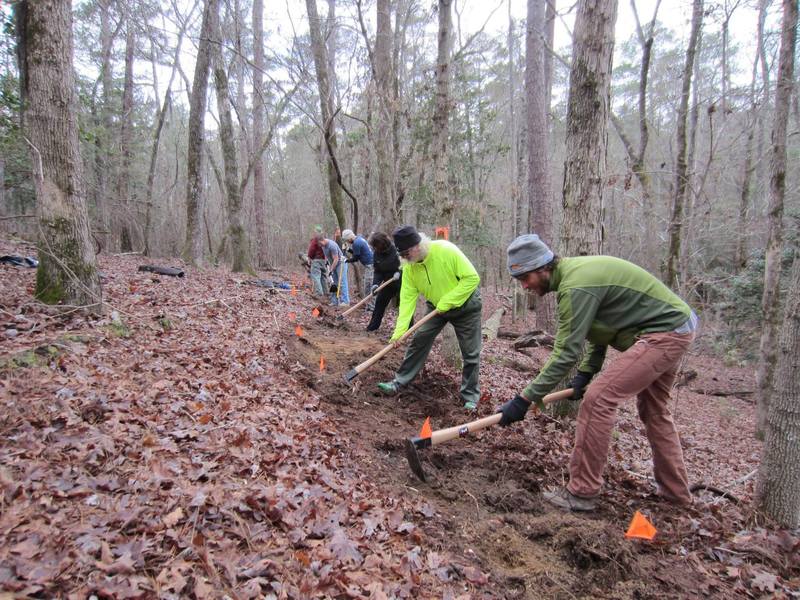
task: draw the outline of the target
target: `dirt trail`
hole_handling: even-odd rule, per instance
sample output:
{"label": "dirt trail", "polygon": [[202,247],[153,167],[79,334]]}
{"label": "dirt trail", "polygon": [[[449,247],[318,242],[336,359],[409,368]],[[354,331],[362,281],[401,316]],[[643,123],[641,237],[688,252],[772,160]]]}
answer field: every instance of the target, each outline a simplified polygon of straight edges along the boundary
{"label": "dirt trail", "polygon": [[[591,516],[568,515],[543,503],[540,491],[564,470],[563,456],[556,456],[572,435],[560,423],[542,415],[525,420],[528,433],[494,428],[420,452],[428,482],[423,484],[409,471],[402,441],[416,434],[425,418],[430,416],[435,430],[491,414],[494,403],[484,400],[476,416],[462,409],[456,380],[429,363],[418,378],[395,398],[377,394],[375,383],[391,378],[402,357],[403,347],[395,350],[347,386],[343,374],[385,346],[383,341],[365,333],[357,318],[340,323],[328,310],[312,321],[303,324],[303,336],[285,335],[288,358],[285,367],[321,396],[331,418],[353,442],[363,471],[395,495],[414,495],[430,502],[431,514],[420,526],[442,548],[478,561],[483,571],[491,574],[490,589],[506,598],[566,598],[583,597],[632,598],[663,597],[667,591],[690,594],[704,586],[697,576],[661,561],[658,544],[648,546],[624,539],[617,514],[606,507]],[[320,356],[325,357],[325,369],[320,371]],[[533,445],[531,435],[539,438]]]}

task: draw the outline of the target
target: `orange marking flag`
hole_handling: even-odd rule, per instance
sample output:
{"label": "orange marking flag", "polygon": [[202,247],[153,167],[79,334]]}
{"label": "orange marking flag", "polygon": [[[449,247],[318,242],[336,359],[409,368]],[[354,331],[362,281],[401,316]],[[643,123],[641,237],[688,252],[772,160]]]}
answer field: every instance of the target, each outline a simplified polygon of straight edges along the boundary
{"label": "orange marking flag", "polygon": [[633,517],[629,527],[625,535],[626,538],[635,538],[648,540],[652,540],[657,532],[656,528],[649,522],[647,518],[638,511],[636,511]]}
{"label": "orange marking flag", "polygon": [[316,318],[317,317],[319,317],[320,313],[319,309],[315,307],[312,311],[312,315]]}
{"label": "orange marking flag", "polygon": [[298,337],[302,337],[304,332],[303,331],[302,327],[298,324],[295,328],[295,333]]}
{"label": "orange marking flag", "polygon": [[432,432],[430,421],[430,417],[427,417],[420,431],[419,437],[423,439],[431,438]]}
{"label": "orange marking flag", "polygon": [[289,320],[293,322],[296,318],[296,313],[294,312],[289,312],[288,315]]}
{"label": "orange marking flag", "polygon": [[326,362],[323,355],[322,357],[321,355],[319,366],[320,372],[322,372],[324,371],[326,366]]}
{"label": "orange marking flag", "polygon": [[290,292],[292,296],[296,296],[297,294],[297,290],[295,286],[293,285]]}

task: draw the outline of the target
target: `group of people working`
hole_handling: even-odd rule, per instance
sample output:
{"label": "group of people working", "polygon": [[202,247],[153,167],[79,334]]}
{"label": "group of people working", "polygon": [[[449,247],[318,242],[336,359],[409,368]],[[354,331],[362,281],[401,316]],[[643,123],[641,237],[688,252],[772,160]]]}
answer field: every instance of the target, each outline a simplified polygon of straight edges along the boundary
{"label": "group of people working", "polygon": [[[609,256],[558,257],[535,233],[517,237],[507,248],[507,269],[523,288],[541,295],[556,293],[558,323],[553,351],[538,374],[526,388],[496,409],[501,413],[500,425],[506,426],[524,419],[531,405],[541,407],[543,399],[577,366],[577,372],[570,381],[574,399],[582,399],[577,419],[575,441],[569,464],[570,479],[566,486],[544,493],[545,500],[565,510],[593,511],[600,493],[617,407],[633,395],[651,447],[657,495],[680,506],[693,502],[678,435],[669,408],[669,396],[681,361],[694,338],[699,319],[689,306],[656,277],[629,261]],[[448,322],[454,327],[463,359],[460,393],[465,409],[476,410],[480,398],[479,365],[482,340],[480,278],[474,266],[457,246],[446,240],[432,240],[407,224],[394,230],[392,238],[379,232],[369,238],[374,271],[373,286],[378,285],[399,271],[402,275],[387,300],[399,293],[399,312],[391,340],[398,340],[410,327],[420,294],[425,298],[428,313],[435,311],[416,331],[392,381],[377,383],[381,393],[396,395],[415,378],[424,365],[436,337]],[[606,368],[602,369],[609,346],[622,353]],[[385,307],[378,295],[369,328],[380,308],[379,326]],[[341,238],[356,242],[359,236],[346,229]],[[321,240],[322,248],[334,244],[333,240]]]}

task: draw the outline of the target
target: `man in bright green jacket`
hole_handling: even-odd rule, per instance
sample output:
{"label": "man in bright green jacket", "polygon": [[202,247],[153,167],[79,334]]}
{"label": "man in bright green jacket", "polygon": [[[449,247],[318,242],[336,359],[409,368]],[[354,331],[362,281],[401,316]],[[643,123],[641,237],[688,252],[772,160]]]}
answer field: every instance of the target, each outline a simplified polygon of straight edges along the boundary
{"label": "man in bright green jacket", "polygon": [[[541,405],[542,398],[556,386],[577,363],[578,370],[570,385],[575,399],[583,398],[577,418],[575,442],[569,465],[570,478],[566,487],[544,493],[545,499],[562,509],[593,510],[603,482],[603,475],[618,405],[633,396],[637,397],[637,408],[653,453],[653,468],[659,496],[678,505],[689,505],[692,501],[680,441],[669,408],[670,392],[679,366],[695,335],[697,317],[688,305],[657,278],[633,263],[610,256],[557,257],[535,234],[525,234],[514,240],[507,250],[509,272],[523,287],[540,295],[555,291],[557,298],[558,325],[553,351],[535,379],[517,396],[500,407],[502,426],[523,419],[531,403]],[[622,352],[609,366],[601,371],[608,346]],[[586,340],[588,344],[583,360],[579,362]]]}
{"label": "man in bright green jacket", "polygon": [[472,264],[458,247],[446,240],[432,241],[411,226],[398,227],[393,233],[394,243],[403,262],[399,314],[391,341],[397,340],[407,331],[416,308],[417,299],[421,295],[425,297],[428,311],[436,310],[439,314],[429,320],[416,331],[400,367],[392,381],[378,384],[379,389],[386,394],[397,394],[403,386],[409,384],[423,367],[436,336],[448,322],[453,325],[462,355],[463,365],[460,393],[466,409],[476,410],[479,399],[479,360],[482,340],[481,323],[482,304],[479,289],[480,277]]}

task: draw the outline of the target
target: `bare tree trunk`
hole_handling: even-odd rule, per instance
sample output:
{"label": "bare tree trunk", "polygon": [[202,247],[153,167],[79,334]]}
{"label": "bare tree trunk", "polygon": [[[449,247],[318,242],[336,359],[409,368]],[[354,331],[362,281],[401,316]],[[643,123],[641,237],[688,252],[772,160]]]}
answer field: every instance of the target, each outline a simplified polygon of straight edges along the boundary
{"label": "bare tree trunk", "polygon": [[375,145],[377,160],[378,196],[380,224],[388,230],[399,220],[395,199],[394,162],[392,126],[395,113],[394,80],[393,73],[392,48],[391,0],[377,0],[377,20],[374,59],[374,75],[377,99],[376,108],[376,132]]}
{"label": "bare tree trunk", "polygon": [[776,395],[774,401],[770,403],[757,487],[757,500],[759,509],[783,527],[791,529],[800,526],[800,444],[796,443],[800,435],[800,370],[797,359],[800,354],[800,258],[796,257],[793,265],[791,283],[787,298],[776,371]]}
{"label": "bare tree trunk", "polygon": [[[546,40],[548,32],[546,0],[527,0],[526,41],[525,95],[526,103],[525,135],[527,150],[527,200],[528,208],[527,230],[536,233],[548,243],[553,244],[553,197],[550,173],[550,141],[548,115],[550,98],[549,94],[551,75],[546,72],[548,64],[546,58],[551,56]],[[555,327],[555,300],[551,297],[538,298],[529,292],[527,305],[531,309],[535,309],[537,327],[551,332]],[[548,66],[552,69],[552,59]]]}
{"label": "bare tree trunk", "polygon": [[664,281],[667,285],[676,287],[680,284],[679,262],[680,258],[684,205],[686,201],[687,181],[687,124],[692,75],[697,44],[702,26],[703,8],[703,0],[693,0],[693,12],[691,30],[682,77],[682,94],[678,114],[677,137],[676,141],[677,151],[674,189],[669,230],[669,246],[663,274]]}
{"label": "bare tree trunk", "polygon": [[94,191],[95,203],[100,228],[106,233],[110,227],[110,218],[108,185],[111,150],[111,130],[112,126],[111,107],[111,101],[113,90],[111,63],[111,51],[113,43],[110,20],[110,0],[105,0],[98,3],[100,10],[101,71],[100,78],[102,90],[102,102],[100,106],[100,115],[98,133],[95,139],[95,180]]}
{"label": "bare tree trunk", "polygon": [[212,17],[218,12],[218,0],[205,0],[205,4],[190,102],[190,110],[188,130],[187,159],[187,199],[186,203],[187,213],[186,236],[183,253],[186,261],[194,265],[202,263],[203,251],[203,242],[201,232],[201,221],[204,210],[203,173],[202,163],[204,140],[204,119],[206,110],[210,55],[210,44]]}
{"label": "bare tree trunk", "polygon": [[758,394],[757,419],[757,433],[760,437],[764,434],[770,402],[775,389],[774,376],[776,361],[776,345],[779,320],[781,257],[782,252],[784,203],[786,182],[786,160],[787,128],[794,72],[794,54],[797,34],[798,0],[783,0],[783,19],[774,118],[772,132],[772,150],[770,160],[770,179],[768,209],[768,238],[766,247],[764,288],[762,299],[762,309],[763,317],[760,344],[760,359],[756,377]]}
{"label": "bare tree trunk", "polygon": [[151,251],[150,240],[152,225],[153,191],[159,146],[162,132],[171,101],[171,89],[177,69],[185,30],[185,25],[179,32],[173,60],[173,65],[164,98],[157,116],[156,127],[153,134],[146,186],[145,209],[145,223],[143,233],[143,255],[149,255]]}
{"label": "bare tree trunk", "polygon": [[622,141],[631,164],[631,168],[639,183],[642,196],[642,243],[639,263],[650,271],[657,268],[652,241],[656,233],[651,181],[649,171],[646,164],[646,153],[649,142],[649,130],[647,106],[648,82],[657,16],[660,5],[660,0],[656,4],[651,21],[645,31],[640,24],[635,0],[631,0],[632,11],[635,17],[637,36],[642,51],[638,95],[639,142],[637,149],[626,135],[622,124],[613,113],[610,115],[616,130]]}
{"label": "bare tree trunk", "polygon": [[605,177],[607,140],[607,128],[610,106],[610,86],[617,4],[617,0],[580,0],[576,16],[567,114],[566,151],[563,191],[564,216],[561,232],[561,245],[566,255],[586,255],[600,253],[602,246],[602,190]]}
{"label": "bare tree trunk", "polygon": [[449,193],[447,177],[448,167],[448,151],[450,100],[450,64],[452,40],[452,15],[451,10],[452,0],[438,0],[438,31],[435,105],[433,118],[432,155],[434,178],[434,196],[436,225],[450,226],[452,221],[454,205]]}
{"label": "bare tree trunk", "polygon": [[132,14],[125,12],[126,26],[125,71],[123,90],[120,135],[120,168],[118,173],[117,194],[120,205],[117,211],[117,220],[119,224],[120,248],[121,252],[129,252],[133,249],[131,233],[130,194],[130,169],[132,157],[131,149],[133,125],[132,121],[133,103],[133,67],[135,43],[135,27]]}
{"label": "bare tree trunk", "polygon": [[342,191],[337,179],[336,169],[334,163],[337,146],[334,119],[333,85],[330,78],[334,76],[328,69],[327,49],[322,35],[319,16],[317,11],[316,0],[306,0],[306,4],[309,21],[309,27],[315,66],[316,70],[321,112],[321,128],[325,143],[324,156],[326,156],[328,187],[332,208],[336,216],[339,227],[343,229],[347,227],[342,202]]}
{"label": "bare tree trunk", "polygon": [[552,243],[552,197],[549,170],[549,139],[545,95],[546,88],[544,66],[545,0],[528,0],[527,7],[525,88],[526,92],[526,132],[528,156],[528,178],[527,193],[529,205],[528,230],[536,233],[548,243]]}
{"label": "bare tree trunk", "polygon": [[30,145],[37,204],[37,219],[39,227],[38,251],[39,261],[35,293],[37,299],[50,304],[65,304],[83,306],[93,313],[99,314],[102,310],[101,286],[94,250],[91,243],[84,187],[83,166],[79,150],[75,82],[72,66],[73,51],[71,2],[67,0],[23,0],[15,5],[15,13],[22,107],[22,125]]}
{"label": "bare tree trunk", "polygon": [[[264,120],[265,116],[263,90],[263,73],[265,69],[265,64],[263,30],[263,0],[254,0],[252,11],[254,53],[253,76],[253,152],[258,154],[263,142],[264,132]],[[256,230],[256,240],[257,254],[255,258],[257,266],[265,266],[268,261],[268,250],[266,224],[266,178],[264,172],[262,154],[250,157],[255,161],[253,169],[253,189]]]}
{"label": "bare tree trunk", "polygon": [[[681,235],[682,240],[679,248],[678,271],[681,275],[681,282],[680,293],[685,296],[687,284],[691,281],[690,258],[689,250],[694,246],[694,233],[698,226],[694,217],[698,201],[701,196],[708,168],[713,160],[714,140],[714,123],[713,118],[715,111],[712,107],[707,111],[709,139],[708,145],[709,155],[704,174],[698,179],[697,137],[699,129],[700,101],[699,87],[702,85],[699,61],[695,61],[693,79],[691,108],[689,117],[688,138],[688,149],[686,159],[687,170],[685,175],[686,195],[684,203],[683,224]],[[702,31],[697,41],[696,55],[702,51]]]}
{"label": "bare tree trunk", "polygon": [[758,74],[758,52],[753,65],[753,70],[750,88],[750,108],[748,112],[745,154],[742,169],[742,179],[737,220],[737,229],[735,259],[735,269],[739,271],[746,268],[748,260],[748,229],[747,224],[751,201],[752,176],[754,171],[753,162],[755,132],[758,126],[758,108],[756,92],[756,81]]}
{"label": "bare tree trunk", "polygon": [[232,271],[254,273],[249,258],[249,244],[242,220],[243,187],[240,187],[237,149],[231,111],[229,81],[226,73],[221,50],[223,41],[217,15],[212,15],[212,27],[213,37],[211,49],[219,124],[219,135],[222,152],[224,174],[225,204],[228,220],[228,236],[230,240],[233,260]]}

